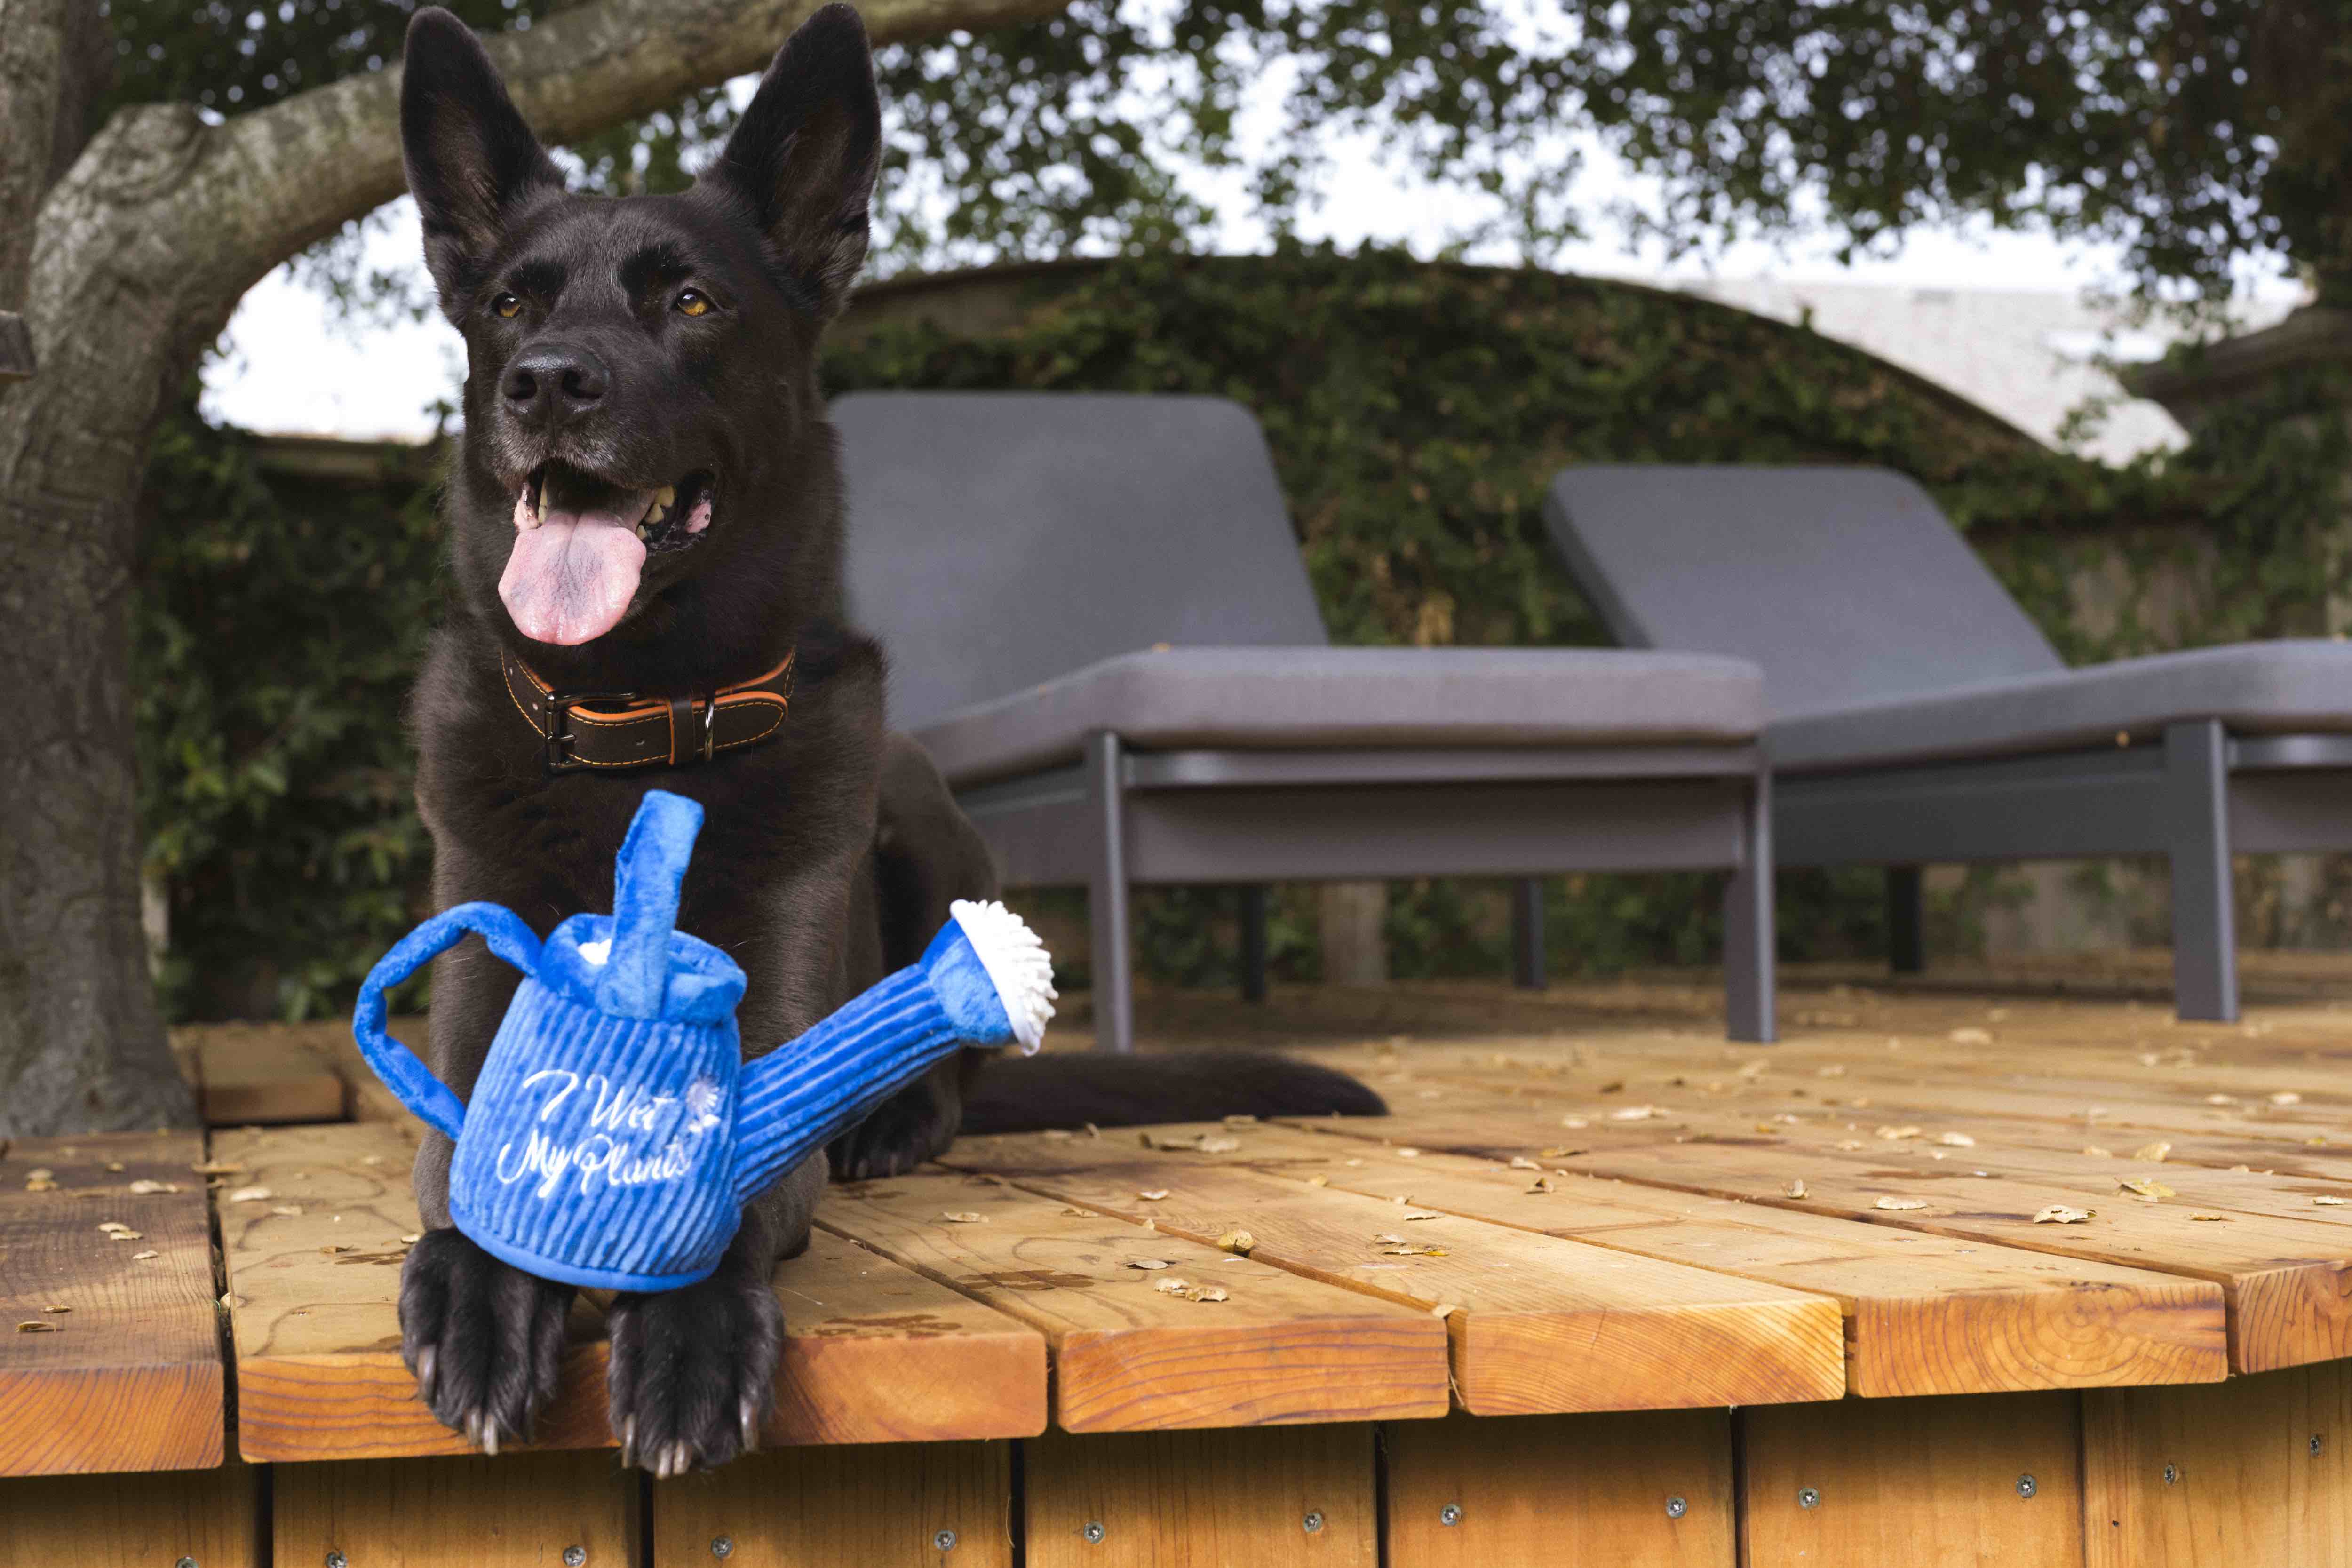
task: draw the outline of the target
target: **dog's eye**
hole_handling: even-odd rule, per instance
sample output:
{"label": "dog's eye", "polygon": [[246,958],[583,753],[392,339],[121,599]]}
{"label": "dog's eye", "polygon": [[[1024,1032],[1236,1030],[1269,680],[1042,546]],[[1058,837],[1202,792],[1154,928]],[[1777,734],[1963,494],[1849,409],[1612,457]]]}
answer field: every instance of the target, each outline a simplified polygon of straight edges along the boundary
{"label": "dog's eye", "polygon": [[675,302],[674,309],[691,317],[698,317],[709,313],[713,307],[708,297],[698,290],[688,289],[681,292]]}
{"label": "dog's eye", "polygon": [[503,319],[512,319],[518,315],[521,307],[521,300],[513,293],[501,293],[493,300],[491,308],[498,316]]}

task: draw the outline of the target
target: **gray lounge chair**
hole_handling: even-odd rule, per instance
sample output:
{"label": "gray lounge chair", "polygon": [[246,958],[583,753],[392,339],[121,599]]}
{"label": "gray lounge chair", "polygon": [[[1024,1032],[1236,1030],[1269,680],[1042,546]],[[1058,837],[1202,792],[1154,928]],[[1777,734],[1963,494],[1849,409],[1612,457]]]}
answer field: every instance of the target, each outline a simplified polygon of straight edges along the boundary
{"label": "gray lounge chair", "polygon": [[1927,497],[1906,477],[1868,468],[1592,466],[1564,470],[1549,489],[1545,515],[1570,571],[1626,647],[1706,651],[1753,658],[1766,672],[1778,864],[1878,863],[1887,866],[1892,954],[1896,969],[1919,967],[1919,865],[1929,862],[2165,854],[2170,859],[2176,1005],[2182,1018],[2230,1020],[2237,1016],[2231,854],[2352,848],[2352,647],[2312,640],[2243,644],[2069,668]]}
{"label": "gray lounge chair", "polygon": [[1088,888],[1097,1047],[1131,1048],[1129,884],[1244,884],[1245,986],[1263,992],[1263,884],[1276,880],[1727,868],[1728,1020],[1734,1038],[1772,1038],[1771,895],[1768,789],[1758,748],[1762,682],[1752,664],[1709,656],[1602,650],[1357,648],[1328,646],[1263,436],[1246,410],[1219,398],[1106,395],[893,393],[848,395],[833,406],[848,474],[850,617],[882,638],[891,658],[890,721],[925,744],[1016,885]]}

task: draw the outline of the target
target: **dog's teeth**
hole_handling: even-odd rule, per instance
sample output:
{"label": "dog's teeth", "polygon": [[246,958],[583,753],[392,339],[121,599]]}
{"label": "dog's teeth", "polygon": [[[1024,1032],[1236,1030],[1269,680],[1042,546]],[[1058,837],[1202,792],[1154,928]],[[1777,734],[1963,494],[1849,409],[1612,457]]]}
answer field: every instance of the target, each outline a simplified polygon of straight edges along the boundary
{"label": "dog's teeth", "polygon": [[656,509],[665,510],[676,503],[676,489],[674,486],[663,486],[656,492]]}
{"label": "dog's teeth", "polygon": [[654,524],[649,521],[640,522],[636,530],[639,538],[644,542],[650,542],[655,535],[656,530]]}

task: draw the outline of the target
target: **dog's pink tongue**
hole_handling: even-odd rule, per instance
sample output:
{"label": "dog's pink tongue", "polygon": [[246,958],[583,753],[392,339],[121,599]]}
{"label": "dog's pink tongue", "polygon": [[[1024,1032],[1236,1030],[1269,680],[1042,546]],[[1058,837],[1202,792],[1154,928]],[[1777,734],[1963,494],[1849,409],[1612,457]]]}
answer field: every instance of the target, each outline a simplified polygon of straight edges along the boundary
{"label": "dog's pink tongue", "polygon": [[623,616],[636,589],[646,551],[631,524],[607,510],[573,513],[547,507],[537,527],[520,526],[498,590],[517,628],[534,641],[567,646],[587,642],[608,632]]}

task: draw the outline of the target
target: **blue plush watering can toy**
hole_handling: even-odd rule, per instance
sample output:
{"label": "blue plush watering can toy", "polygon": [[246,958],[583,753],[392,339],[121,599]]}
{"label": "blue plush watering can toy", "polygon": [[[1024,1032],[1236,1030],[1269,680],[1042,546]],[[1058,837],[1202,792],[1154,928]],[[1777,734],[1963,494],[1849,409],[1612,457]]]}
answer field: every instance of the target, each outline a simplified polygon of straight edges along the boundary
{"label": "blue plush watering can toy", "polygon": [[[370,1066],[411,1110],[456,1141],[448,1198],[455,1226],[487,1251],[530,1273],[581,1286],[649,1292],[689,1285],[711,1274],[740,1223],[742,1203],[961,1046],[1018,1043],[1034,1052],[1053,1010],[1050,959],[1034,934],[1001,904],[961,902],[919,963],[892,975],[798,1038],[744,1064],[734,1012],[747,981],[719,949],[674,928],[681,883],[703,813],[696,802],[659,790],[647,792],[617,858],[614,915],[574,914],[541,943],[519,917],[499,905],[474,901],[447,910],[408,933],[369,973],[354,1012],[353,1033]],[[385,1029],[384,992],[472,931],[524,974],[467,1104]]]}

